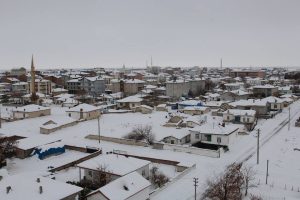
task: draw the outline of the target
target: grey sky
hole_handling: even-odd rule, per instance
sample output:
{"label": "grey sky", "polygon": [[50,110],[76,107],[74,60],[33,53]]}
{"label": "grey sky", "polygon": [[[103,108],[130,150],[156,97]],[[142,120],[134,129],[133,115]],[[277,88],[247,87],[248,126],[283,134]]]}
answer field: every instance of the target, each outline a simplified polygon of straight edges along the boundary
{"label": "grey sky", "polygon": [[300,65],[300,0],[294,0],[137,0],[14,0],[0,0],[0,69],[22,66],[29,67],[31,55],[33,52],[38,68],[65,67],[93,66],[102,67],[118,67],[124,63],[127,67],[144,67],[152,54],[154,65],[167,66],[171,65],[180,66],[218,66],[222,56],[225,66]]}

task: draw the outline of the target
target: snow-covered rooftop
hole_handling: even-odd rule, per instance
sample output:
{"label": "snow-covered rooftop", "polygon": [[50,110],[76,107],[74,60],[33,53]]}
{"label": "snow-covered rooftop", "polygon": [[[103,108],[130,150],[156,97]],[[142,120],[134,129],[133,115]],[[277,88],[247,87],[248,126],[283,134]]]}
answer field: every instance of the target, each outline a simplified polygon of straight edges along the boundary
{"label": "snow-covered rooftop", "polygon": [[88,160],[78,164],[78,167],[83,168],[94,170],[100,170],[102,169],[109,173],[114,174],[119,176],[123,176],[149,164],[150,164],[150,161],[143,160],[131,157],[121,156],[123,155],[111,154],[107,154],[105,155],[101,155]]}
{"label": "snow-covered rooftop", "polygon": [[89,104],[83,103],[84,104],[80,104],[72,108],[71,108],[65,112],[82,112],[80,111],[85,112],[90,112],[96,110],[97,110],[99,109],[95,106]]}
{"label": "snow-covered rooftop", "polygon": [[124,200],[143,190],[151,185],[149,181],[144,178],[139,174],[137,172],[133,172],[129,174],[128,174],[113,181],[96,191],[100,191],[106,197],[111,200]]}
{"label": "snow-covered rooftop", "polygon": [[[26,199],[31,200],[55,200],[62,199],[76,193],[80,192],[82,189],[80,187],[68,184],[48,178],[46,178],[29,173],[23,173],[19,174],[10,176],[5,176],[0,182],[0,199],[11,200],[22,200]],[[7,187],[10,185],[11,189],[7,194]],[[42,194],[39,190],[40,186],[42,186]],[[39,183],[37,180],[39,177]]]}
{"label": "snow-covered rooftop", "polygon": [[13,111],[22,112],[34,112],[42,110],[46,110],[50,109],[49,107],[45,107],[33,104],[29,104],[31,105],[21,106],[23,107],[18,107]]}
{"label": "snow-covered rooftop", "polygon": [[128,96],[130,97],[126,97],[117,101],[119,103],[129,103],[134,102],[132,103],[137,102],[141,102],[143,99],[139,97],[135,96]]}
{"label": "snow-covered rooftop", "polygon": [[198,132],[206,134],[221,135],[228,135],[238,130],[238,127],[233,125],[225,125],[224,127],[216,123],[212,122],[208,122],[204,124],[193,129],[192,131],[194,132]]}
{"label": "snow-covered rooftop", "polygon": [[233,109],[229,109],[226,111],[222,113],[227,113],[231,114],[235,116],[242,116],[244,115],[255,116],[256,112],[255,110],[247,110]]}

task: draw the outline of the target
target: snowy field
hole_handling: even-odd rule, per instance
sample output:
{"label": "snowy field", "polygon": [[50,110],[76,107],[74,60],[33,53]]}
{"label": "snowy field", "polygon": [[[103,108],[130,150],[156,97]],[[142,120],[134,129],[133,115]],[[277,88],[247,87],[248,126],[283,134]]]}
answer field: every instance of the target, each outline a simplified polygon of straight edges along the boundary
{"label": "snowy field", "polygon": [[[294,151],[294,147],[300,148],[300,129],[293,127],[296,117],[300,117],[300,102],[298,101],[291,105],[291,113],[292,119],[290,132],[287,129],[287,125],[280,129],[284,124],[288,117],[288,109],[286,108],[273,119],[264,120],[260,120],[256,128],[261,130],[261,163],[256,167],[256,130],[252,131],[249,135],[241,135],[227,153],[221,155],[221,158],[214,158],[179,152],[175,152],[168,150],[158,150],[147,147],[141,147],[118,144],[103,141],[99,144],[97,140],[90,140],[83,138],[89,134],[93,134],[97,133],[97,120],[92,120],[80,123],[72,127],[69,127],[47,135],[41,135],[52,140],[59,139],[66,143],[81,146],[90,146],[102,148],[104,153],[114,150],[121,150],[131,154],[178,161],[181,165],[192,166],[195,162],[196,168],[179,180],[154,197],[154,199],[193,199],[194,190],[192,181],[194,177],[199,177],[199,182],[198,193],[201,194],[205,188],[204,184],[207,178],[213,177],[223,171],[226,166],[237,161],[244,161],[248,164],[254,166],[258,173],[256,182],[260,182],[259,187],[250,192],[260,194],[267,199],[274,199],[271,193],[280,199],[300,199],[300,195],[297,191],[300,181],[300,170],[299,151]],[[188,131],[187,128],[179,129],[161,126],[167,121],[165,112],[155,112],[151,114],[130,113],[122,114],[106,114],[101,117],[101,134],[106,136],[117,137],[121,137],[131,131],[133,126],[141,124],[152,124],[156,139],[162,138],[167,134],[171,133],[180,134],[181,131]],[[11,159],[7,168],[10,174],[16,174],[22,172],[34,171],[43,175],[47,174],[48,166],[56,166],[85,155],[77,152],[73,153],[70,151],[62,155],[56,156],[43,160],[34,157],[25,159]],[[47,120],[66,115],[64,108],[58,107],[52,107],[52,115],[33,119],[27,119],[14,122],[4,123],[0,133],[30,137],[41,136],[39,132],[39,127]],[[78,170],[71,168],[65,174],[60,171],[56,178],[62,181],[78,179]],[[268,158],[270,161],[269,172],[269,182],[273,187],[264,185],[265,178],[266,162]],[[173,170],[163,166],[163,170],[170,176],[176,175]],[[292,186],[294,191],[290,191]],[[287,188],[285,191],[285,183]]]}

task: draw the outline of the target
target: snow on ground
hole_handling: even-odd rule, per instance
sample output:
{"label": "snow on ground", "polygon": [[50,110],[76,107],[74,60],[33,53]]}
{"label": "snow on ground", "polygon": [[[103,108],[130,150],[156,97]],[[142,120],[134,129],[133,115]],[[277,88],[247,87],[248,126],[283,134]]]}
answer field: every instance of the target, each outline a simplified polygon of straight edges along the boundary
{"label": "snow on ground", "polygon": [[[193,199],[194,190],[192,181],[194,177],[199,177],[199,182],[198,193],[201,194],[205,188],[204,184],[207,178],[213,177],[223,171],[226,166],[236,161],[243,161],[250,157],[249,164],[255,162],[256,142],[256,130],[248,135],[241,135],[229,150],[219,158],[214,158],[179,152],[175,152],[168,150],[158,150],[147,147],[141,147],[125,145],[101,141],[100,145],[97,140],[90,140],[83,138],[89,134],[93,134],[97,133],[97,120],[89,120],[44,136],[52,139],[61,139],[65,143],[82,146],[90,146],[102,148],[104,153],[114,150],[121,150],[131,154],[178,161],[183,165],[191,166],[196,162],[196,168],[179,180],[160,192],[152,199]],[[282,113],[278,114],[275,118],[266,120],[260,120],[256,128],[261,128],[261,141],[268,141],[261,149],[261,163],[257,169],[262,183],[265,167],[264,163],[266,159],[270,159],[270,183],[274,182],[274,188],[288,182],[296,187],[296,183],[300,182],[299,175],[299,162],[296,156],[298,152],[292,152],[291,148],[299,144],[299,137],[296,133],[297,129],[291,128],[291,132],[287,132],[286,127],[279,131],[277,135],[272,137],[270,141],[266,140],[279,129],[281,123],[287,119],[289,110],[285,108]],[[152,124],[157,139],[163,138],[167,134],[177,131],[188,131],[188,129],[179,129],[160,126],[167,121],[166,116],[167,112],[154,112],[151,114],[131,113],[121,114],[106,114],[101,117],[101,134],[106,136],[117,137],[121,137],[131,131],[133,126],[144,124]],[[48,166],[54,166],[64,164],[68,159],[73,160],[82,156],[76,152],[74,156],[70,151],[65,154],[51,157],[41,161],[34,157],[21,160],[16,158],[9,160],[9,164],[7,168],[10,174],[15,174],[25,171],[37,171],[42,174],[47,174]],[[41,124],[50,119],[66,115],[63,108],[54,106],[52,109],[52,115],[38,118],[28,119],[12,122],[4,123],[0,133],[4,133],[10,135],[19,135],[29,137],[40,135],[39,128]],[[71,169],[67,173],[57,177],[58,180],[76,180],[76,170]],[[299,101],[291,105],[291,117],[295,114],[300,115],[300,103]],[[163,167],[162,170],[172,176],[172,169],[167,169]],[[270,187],[260,190],[259,186],[258,192],[268,191]]]}
{"label": "snow on ground", "polygon": [[[300,128],[294,126],[295,121],[300,115],[300,114],[291,121],[291,127],[288,131],[288,126],[284,127],[278,134],[274,136],[272,140],[260,149],[260,160],[259,165],[256,165],[256,156],[252,157],[247,163],[249,166],[253,166],[257,173],[258,182],[263,186],[258,188],[254,191],[261,195],[265,199],[300,199],[300,183]],[[269,160],[269,168],[268,185],[266,185],[266,178],[267,160]]]}

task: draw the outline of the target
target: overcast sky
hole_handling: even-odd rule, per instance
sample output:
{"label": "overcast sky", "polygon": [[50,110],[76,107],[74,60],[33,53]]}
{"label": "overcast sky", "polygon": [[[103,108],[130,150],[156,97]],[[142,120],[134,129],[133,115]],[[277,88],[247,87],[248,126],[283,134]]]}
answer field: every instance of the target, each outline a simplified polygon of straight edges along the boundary
{"label": "overcast sky", "polygon": [[167,66],[219,66],[221,56],[224,66],[254,66],[287,65],[300,66],[300,0],[141,0],[4,0],[0,0],[0,69],[23,66],[29,67],[32,52],[34,54],[37,68],[68,67],[118,67],[124,65],[128,67],[144,67],[152,55],[154,65]]}

